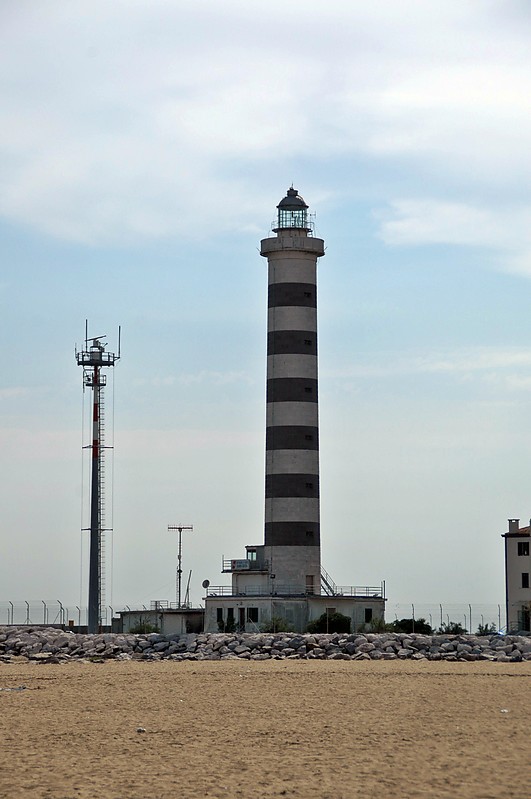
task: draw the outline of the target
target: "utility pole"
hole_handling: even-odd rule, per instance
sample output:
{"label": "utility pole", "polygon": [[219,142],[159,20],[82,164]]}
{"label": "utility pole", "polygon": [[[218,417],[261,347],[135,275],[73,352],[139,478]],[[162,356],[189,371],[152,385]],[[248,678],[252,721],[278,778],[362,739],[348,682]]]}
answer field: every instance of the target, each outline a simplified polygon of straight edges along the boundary
{"label": "utility pole", "polygon": [[177,589],[177,609],[182,607],[181,601],[182,581],[182,530],[188,530],[193,531],[193,525],[168,525],[168,531],[178,531],[178,561],[176,577]]}

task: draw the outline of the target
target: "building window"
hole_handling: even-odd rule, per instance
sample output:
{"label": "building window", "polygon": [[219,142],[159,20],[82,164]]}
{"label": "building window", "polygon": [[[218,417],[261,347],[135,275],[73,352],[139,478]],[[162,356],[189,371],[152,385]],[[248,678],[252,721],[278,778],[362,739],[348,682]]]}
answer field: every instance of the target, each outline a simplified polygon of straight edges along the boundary
{"label": "building window", "polygon": [[527,541],[523,542],[518,542],[517,545],[517,550],[518,556],[529,556],[529,543],[530,542]]}
{"label": "building window", "polygon": [[249,561],[256,561],[257,557],[257,553],[255,549],[248,549],[247,552],[247,556]]}
{"label": "building window", "polygon": [[218,607],[216,610],[216,616],[218,625],[223,623],[223,608]]}
{"label": "building window", "polygon": [[227,609],[227,625],[234,625],[234,608],[230,607],[228,608]]}
{"label": "building window", "polygon": [[257,624],[258,622],[258,608],[248,608],[247,611],[247,621],[251,623]]}
{"label": "building window", "polygon": [[522,573],[521,578],[521,587],[524,588],[529,588],[529,573]]}
{"label": "building window", "polygon": [[313,574],[311,575],[306,575],[306,593],[309,594],[314,594],[314,576]]}
{"label": "building window", "polygon": [[373,609],[371,608],[365,608],[364,615],[365,623],[369,623],[372,621],[373,617]]}

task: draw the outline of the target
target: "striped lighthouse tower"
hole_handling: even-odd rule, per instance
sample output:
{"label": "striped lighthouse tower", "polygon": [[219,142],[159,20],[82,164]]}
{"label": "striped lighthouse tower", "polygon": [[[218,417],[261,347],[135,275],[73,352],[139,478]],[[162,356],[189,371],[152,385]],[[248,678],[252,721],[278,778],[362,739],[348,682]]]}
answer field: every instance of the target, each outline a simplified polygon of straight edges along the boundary
{"label": "striped lighthouse tower", "polygon": [[265,554],[269,561],[272,593],[320,593],[321,573],[320,556],[318,386],[316,276],[317,258],[324,255],[324,240],[313,237],[304,200],[292,186],[278,205],[277,226],[272,230],[277,235],[261,240],[261,255],[268,258],[268,306],[266,464],[265,489]]}

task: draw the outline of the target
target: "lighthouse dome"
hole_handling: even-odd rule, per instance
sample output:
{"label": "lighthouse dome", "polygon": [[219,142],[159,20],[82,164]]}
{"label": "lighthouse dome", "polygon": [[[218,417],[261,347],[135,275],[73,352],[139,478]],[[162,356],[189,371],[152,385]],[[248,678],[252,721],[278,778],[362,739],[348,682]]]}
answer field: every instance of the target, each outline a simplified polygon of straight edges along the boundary
{"label": "lighthouse dome", "polygon": [[309,207],[305,202],[303,198],[298,194],[297,190],[292,187],[287,191],[287,194],[280,202],[277,207],[278,209],[291,210],[299,210],[303,208],[306,209]]}
{"label": "lighthouse dome", "polygon": [[275,230],[290,228],[299,229],[309,231],[307,216],[308,205],[293,186],[287,190],[287,194],[280,202],[277,207],[278,211],[278,226]]}

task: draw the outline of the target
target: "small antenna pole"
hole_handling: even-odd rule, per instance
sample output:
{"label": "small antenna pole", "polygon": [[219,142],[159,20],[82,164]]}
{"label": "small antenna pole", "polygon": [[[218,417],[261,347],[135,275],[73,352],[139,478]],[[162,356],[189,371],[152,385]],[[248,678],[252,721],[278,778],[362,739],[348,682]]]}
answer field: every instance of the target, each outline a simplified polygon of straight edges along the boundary
{"label": "small antenna pole", "polygon": [[177,606],[180,610],[182,606],[181,598],[182,594],[182,530],[188,530],[193,531],[193,525],[168,525],[168,531],[178,531],[178,561],[176,577],[177,589],[176,593],[177,595]]}

